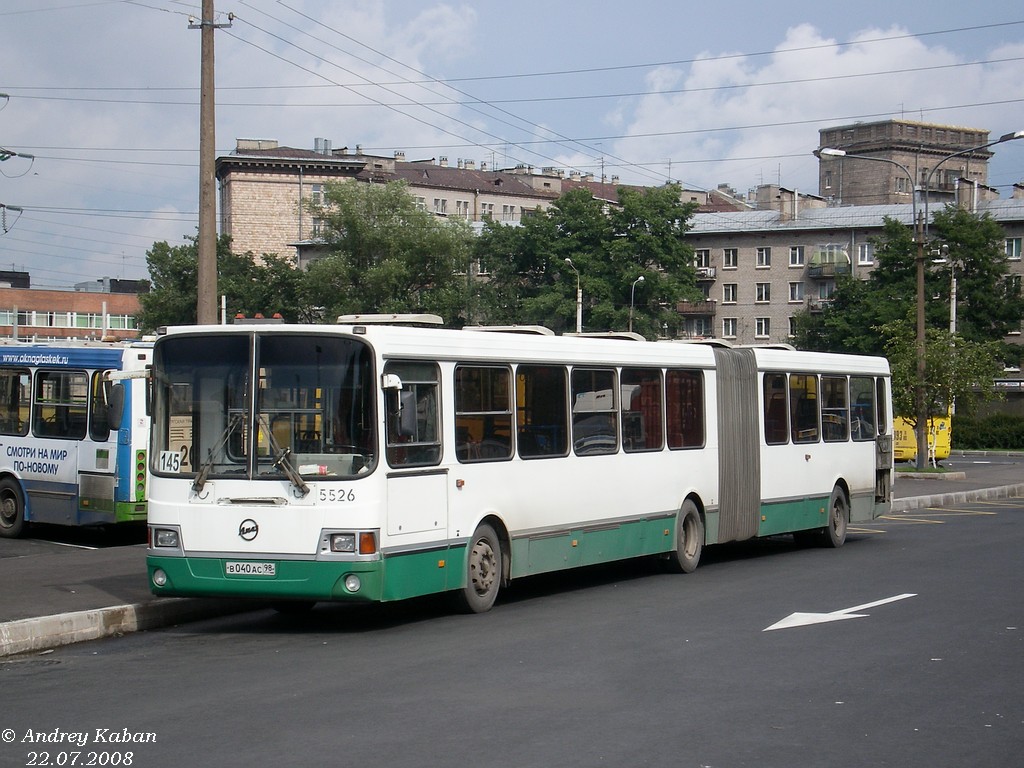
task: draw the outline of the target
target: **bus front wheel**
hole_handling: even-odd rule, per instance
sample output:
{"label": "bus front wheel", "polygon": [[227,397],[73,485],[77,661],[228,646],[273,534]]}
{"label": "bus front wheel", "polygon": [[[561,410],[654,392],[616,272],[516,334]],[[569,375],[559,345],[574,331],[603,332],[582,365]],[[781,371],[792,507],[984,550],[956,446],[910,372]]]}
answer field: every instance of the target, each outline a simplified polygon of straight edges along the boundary
{"label": "bus front wheel", "polygon": [[681,573],[692,573],[698,566],[704,543],[705,534],[704,525],[696,504],[688,498],[683,504],[678,515],[676,548],[674,552],[670,553],[669,565],[673,571]]}
{"label": "bus front wheel", "polygon": [[502,559],[501,542],[491,525],[483,524],[476,529],[470,542],[467,561],[466,585],[457,594],[457,602],[460,608],[469,613],[482,613],[487,611],[493,606],[500,588],[502,576]]}
{"label": "bus front wheel", "polygon": [[5,478],[0,483],[0,537],[15,538],[21,535],[25,526],[24,511],[24,505],[20,489],[17,483],[9,478]]}

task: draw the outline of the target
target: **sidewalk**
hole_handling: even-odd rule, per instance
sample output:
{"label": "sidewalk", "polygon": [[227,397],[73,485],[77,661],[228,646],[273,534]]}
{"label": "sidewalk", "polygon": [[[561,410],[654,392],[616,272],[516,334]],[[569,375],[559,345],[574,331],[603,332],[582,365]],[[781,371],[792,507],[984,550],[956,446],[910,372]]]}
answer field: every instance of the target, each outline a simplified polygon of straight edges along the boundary
{"label": "sidewalk", "polygon": [[[251,610],[264,604],[253,601],[154,597],[148,590],[144,544],[91,550],[77,549],[16,557],[0,557],[0,657],[36,651],[136,631],[174,625],[225,614]],[[957,472],[949,479],[896,477],[893,513],[935,506],[945,506],[986,499],[1024,496],[1024,463],[1013,463],[1005,457],[987,457],[973,454],[954,458],[950,463]]]}

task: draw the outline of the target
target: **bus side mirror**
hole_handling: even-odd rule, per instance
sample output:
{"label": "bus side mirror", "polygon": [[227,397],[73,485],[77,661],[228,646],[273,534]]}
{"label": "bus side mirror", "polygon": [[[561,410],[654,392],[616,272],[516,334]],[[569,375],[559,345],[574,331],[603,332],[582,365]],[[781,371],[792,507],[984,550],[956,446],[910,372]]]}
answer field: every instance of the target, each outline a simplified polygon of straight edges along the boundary
{"label": "bus side mirror", "polygon": [[401,391],[399,394],[399,422],[398,427],[399,435],[403,437],[415,437],[417,433],[417,401],[415,391]]}
{"label": "bus side mirror", "polygon": [[111,387],[108,395],[107,410],[107,419],[109,427],[113,430],[119,430],[122,422],[124,409],[125,396],[124,383],[118,382]]}

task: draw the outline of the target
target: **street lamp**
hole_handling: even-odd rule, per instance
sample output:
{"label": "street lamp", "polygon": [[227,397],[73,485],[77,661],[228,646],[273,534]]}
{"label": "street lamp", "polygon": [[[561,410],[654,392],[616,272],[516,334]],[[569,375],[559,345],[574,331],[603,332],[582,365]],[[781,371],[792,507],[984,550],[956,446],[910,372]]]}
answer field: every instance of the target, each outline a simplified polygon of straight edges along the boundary
{"label": "street lamp", "polygon": [[929,215],[928,211],[930,184],[932,177],[942,164],[951,159],[999,144],[1018,139],[1024,138],[1024,130],[1004,134],[1004,135],[993,141],[977,146],[964,149],[941,158],[927,174],[923,190],[925,207],[924,215],[925,238],[927,241],[929,225]]}
{"label": "street lamp", "polygon": [[637,284],[643,282],[645,278],[644,278],[643,274],[633,281],[631,288],[631,294],[628,329],[631,334],[633,330],[634,298],[635,298],[635,289]]}
{"label": "street lamp", "polygon": [[582,299],[582,292],[580,280],[580,274],[570,258],[566,257],[564,261],[576,274],[577,281],[576,300],[576,333],[582,333],[582,310],[583,306]]}
{"label": "street lamp", "polygon": [[894,160],[866,155],[852,154],[840,149],[830,148],[819,148],[812,153],[817,157],[845,157],[886,163],[895,166],[905,173],[910,181],[913,225],[916,248],[916,358],[915,407],[917,456],[916,465],[918,469],[924,469],[927,450],[927,434],[926,430],[927,412],[925,397],[926,366],[925,359],[925,290],[924,240],[921,234],[921,226],[917,212],[917,199],[914,175],[908,167]]}

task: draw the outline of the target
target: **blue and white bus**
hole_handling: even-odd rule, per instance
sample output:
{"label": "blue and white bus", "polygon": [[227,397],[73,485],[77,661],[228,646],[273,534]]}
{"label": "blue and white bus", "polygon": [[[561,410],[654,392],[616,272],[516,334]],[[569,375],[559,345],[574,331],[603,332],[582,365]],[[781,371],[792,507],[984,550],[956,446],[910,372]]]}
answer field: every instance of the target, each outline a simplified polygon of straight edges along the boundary
{"label": "blue and white bus", "polygon": [[149,422],[146,412],[144,370],[151,360],[152,344],[143,342],[119,344],[94,342],[35,343],[1,341],[0,346],[0,537],[20,537],[30,522],[73,526],[110,524],[146,520],[146,463]]}

